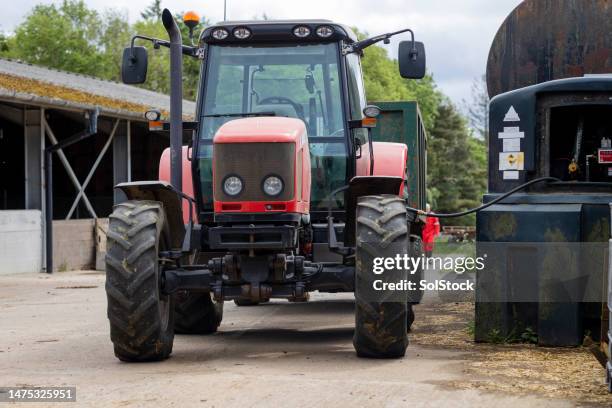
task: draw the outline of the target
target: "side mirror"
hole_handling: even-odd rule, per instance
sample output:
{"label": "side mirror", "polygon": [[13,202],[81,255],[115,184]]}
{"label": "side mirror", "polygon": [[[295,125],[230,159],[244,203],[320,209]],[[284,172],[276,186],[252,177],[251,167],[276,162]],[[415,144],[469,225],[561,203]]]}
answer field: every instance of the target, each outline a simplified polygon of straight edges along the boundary
{"label": "side mirror", "polygon": [[139,47],[128,47],[124,49],[123,55],[121,76],[122,80],[125,84],[141,84],[146,81],[148,61],[147,51],[145,47],[137,46]]}
{"label": "side mirror", "polygon": [[426,73],[426,57],[424,44],[422,42],[402,41],[399,45],[398,57],[399,65],[399,69],[401,77],[411,79],[420,79],[424,77]]}

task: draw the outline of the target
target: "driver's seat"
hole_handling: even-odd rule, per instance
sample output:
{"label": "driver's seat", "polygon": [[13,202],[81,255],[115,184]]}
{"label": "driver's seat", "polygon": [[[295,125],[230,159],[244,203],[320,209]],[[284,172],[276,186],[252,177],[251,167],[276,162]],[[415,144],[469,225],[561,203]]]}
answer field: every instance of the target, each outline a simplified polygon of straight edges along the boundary
{"label": "driver's seat", "polygon": [[254,113],[269,112],[274,112],[276,116],[282,117],[299,118],[299,116],[295,108],[290,104],[264,104],[260,105],[255,105],[252,110]]}

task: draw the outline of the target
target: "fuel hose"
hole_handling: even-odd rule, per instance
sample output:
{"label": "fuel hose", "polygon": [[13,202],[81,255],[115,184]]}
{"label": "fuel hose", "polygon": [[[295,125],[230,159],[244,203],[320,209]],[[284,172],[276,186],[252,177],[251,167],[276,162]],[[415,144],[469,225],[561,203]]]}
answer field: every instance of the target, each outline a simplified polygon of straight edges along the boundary
{"label": "fuel hose", "polygon": [[443,214],[427,212],[425,211],[410,207],[406,207],[408,211],[414,212],[420,215],[442,218],[454,218],[463,216],[481,211],[530,186],[536,184],[546,182],[550,183],[563,181],[554,177],[540,177],[542,178],[537,178],[518,186],[487,203],[475,208],[460,212]]}

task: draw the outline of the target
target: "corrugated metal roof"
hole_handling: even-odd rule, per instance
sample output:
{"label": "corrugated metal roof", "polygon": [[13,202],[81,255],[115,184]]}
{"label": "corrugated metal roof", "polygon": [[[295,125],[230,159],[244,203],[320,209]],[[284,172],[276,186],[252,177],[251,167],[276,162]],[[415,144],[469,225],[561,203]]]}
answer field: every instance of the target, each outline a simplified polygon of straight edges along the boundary
{"label": "corrugated metal roof", "polygon": [[[9,100],[15,100],[32,104],[38,104],[53,107],[75,109],[91,109],[98,106],[102,113],[113,116],[121,116],[144,120],[143,115],[144,111],[150,108],[155,108],[168,112],[171,98],[167,95],[136,87],[83,75],[46,68],[12,60],[0,59],[0,99]],[[190,101],[183,101],[183,116],[193,117],[195,113],[195,103]]]}

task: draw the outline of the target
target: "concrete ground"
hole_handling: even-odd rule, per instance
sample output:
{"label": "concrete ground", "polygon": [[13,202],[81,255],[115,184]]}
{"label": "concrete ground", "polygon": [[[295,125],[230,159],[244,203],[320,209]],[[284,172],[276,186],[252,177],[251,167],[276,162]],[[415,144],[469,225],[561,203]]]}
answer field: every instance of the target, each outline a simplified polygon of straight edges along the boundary
{"label": "concrete ground", "polygon": [[[76,386],[79,406],[236,406],[244,407],[273,406],[348,406],[473,407],[477,406],[514,407],[567,407],[580,405],[577,401],[551,398],[537,392],[515,393],[462,386],[478,380],[478,373],[468,368],[474,361],[475,352],[469,348],[425,345],[422,340],[429,326],[417,324],[406,357],[400,360],[369,360],[356,358],[352,347],[353,303],[350,295],[315,295],[308,304],[291,304],[284,301],[275,301],[262,306],[237,308],[232,302],[226,303],[224,319],[218,334],[207,336],[176,336],[172,358],[162,363],[128,364],[119,362],[114,356],[109,337],[103,274],[83,271],[57,273],[53,275],[12,275],[0,277],[0,323],[2,338],[0,345],[0,386]],[[417,319],[431,322],[428,305],[417,308]]]}

